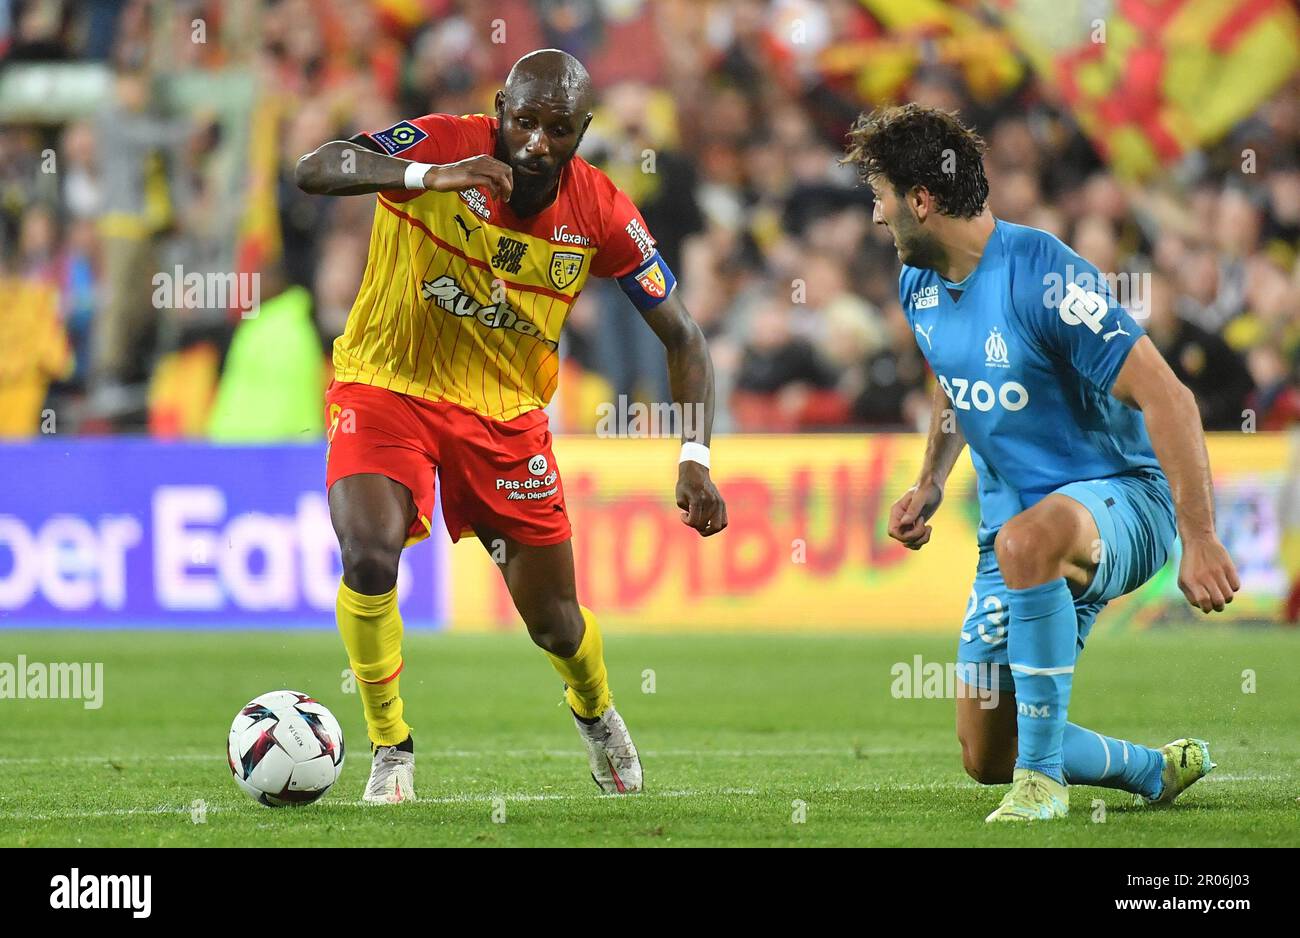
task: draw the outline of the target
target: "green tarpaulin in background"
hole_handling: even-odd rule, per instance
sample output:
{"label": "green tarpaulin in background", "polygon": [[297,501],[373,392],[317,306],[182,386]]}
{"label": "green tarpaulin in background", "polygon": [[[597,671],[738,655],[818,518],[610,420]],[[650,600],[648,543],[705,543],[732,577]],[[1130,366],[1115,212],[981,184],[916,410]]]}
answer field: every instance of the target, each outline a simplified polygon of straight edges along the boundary
{"label": "green tarpaulin in background", "polygon": [[313,442],[322,439],[325,365],[318,336],[312,320],[310,293],[297,285],[262,303],[256,315],[242,321],[234,335],[219,385],[209,424],[209,437],[222,442],[245,442],[300,439]]}

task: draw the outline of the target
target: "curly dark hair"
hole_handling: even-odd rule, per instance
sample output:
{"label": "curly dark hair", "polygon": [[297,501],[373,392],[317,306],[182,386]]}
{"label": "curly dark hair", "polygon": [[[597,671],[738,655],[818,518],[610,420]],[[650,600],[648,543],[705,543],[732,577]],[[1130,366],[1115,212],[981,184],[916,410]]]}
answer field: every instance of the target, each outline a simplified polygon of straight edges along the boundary
{"label": "curly dark hair", "polygon": [[940,211],[945,215],[960,218],[975,217],[983,211],[989,191],[982,160],[987,145],[976,132],[962,124],[955,114],[938,108],[909,103],[904,105],[880,108],[859,116],[847,134],[849,140],[846,155],[840,162],[856,164],[863,183],[872,175],[882,175],[900,196],[914,187],[925,188],[936,200]]}

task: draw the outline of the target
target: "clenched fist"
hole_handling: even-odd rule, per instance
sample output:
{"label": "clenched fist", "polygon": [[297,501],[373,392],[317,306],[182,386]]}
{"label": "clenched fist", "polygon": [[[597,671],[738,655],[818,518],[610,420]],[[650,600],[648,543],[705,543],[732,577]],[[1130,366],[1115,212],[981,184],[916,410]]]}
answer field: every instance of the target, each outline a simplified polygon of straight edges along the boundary
{"label": "clenched fist", "polygon": [[677,506],[682,510],[681,520],[705,537],[711,536],[726,528],[728,521],[725,503],[709,476],[709,470],[698,463],[689,460],[679,464],[679,477],[676,489]]}
{"label": "clenched fist", "polygon": [[890,511],[888,535],[912,550],[918,550],[928,542],[933,529],[927,522],[937,510],[943,498],[943,490],[936,483],[928,482],[914,486],[895,502]]}

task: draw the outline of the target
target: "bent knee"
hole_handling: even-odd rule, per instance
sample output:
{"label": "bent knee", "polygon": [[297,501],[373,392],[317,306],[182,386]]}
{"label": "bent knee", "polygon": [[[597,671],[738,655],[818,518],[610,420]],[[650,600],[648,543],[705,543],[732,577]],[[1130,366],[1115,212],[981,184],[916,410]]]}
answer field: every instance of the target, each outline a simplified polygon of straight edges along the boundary
{"label": "bent knee", "polygon": [[1067,532],[1040,518],[1029,519],[1013,518],[1000,529],[994,540],[994,550],[1000,572],[1012,588],[1050,580],[1061,575],[1065,566],[1065,557],[1069,550]]}
{"label": "bent knee", "polygon": [[1013,770],[1011,766],[999,764],[995,765],[987,763],[973,763],[964,761],[964,767],[967,775],[980,784],[987,785],[1006,784],[1012,782]]}
{"label": "bent knee", "polygon": [[576,654],[581,644],[585,627],[577,602],[554,602],[537,604],[519,610],[531,637],[537,646],[559,658],[571,658]]}
{"label": "bent knee", "polygon": [[1045,555],[1053,553],[1055,534],[1049,525],[1039,521],[1014,518],[1002,526],[995,537],[994,550],[1000,567],[1010,564],[1019,565],[1041,559]]}
{"label": "bent knee", "polygon": [[963,768],[970,777],[981,784],[987,785],[1004,784],[1012,781],[1015,754],[996,752],[971,746],[962,741],[962,754]]}
{"label": "bent knee", "polygon": [[581,644],[581,634],[559,629],[536,629],[530,628],[529,632],[535,644],[539,647],[558,658],[567,659],[575,656]]}
{"label": "bent knee", "polygon": [[401,547],[355,538],[344,537],[340,542],[344,579],[349,585],[363,593],[375,595],[387,592],[396,586]]}

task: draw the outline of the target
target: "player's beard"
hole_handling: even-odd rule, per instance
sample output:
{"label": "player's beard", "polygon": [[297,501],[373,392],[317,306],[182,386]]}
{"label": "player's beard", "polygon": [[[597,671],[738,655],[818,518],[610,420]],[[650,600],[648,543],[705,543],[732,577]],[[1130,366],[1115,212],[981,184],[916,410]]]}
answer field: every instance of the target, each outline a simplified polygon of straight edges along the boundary
{"label": "player's beard", "polygon": [[496,142],[494,157],[512,167],[513,189],[508,203],[517,215],[525,216],[537,213],[549,203],[547,197],[564,167],[573,155],[558,163],[553,172],[546,175],[531,175],[520,172],[516,169],[516,164],[505,146],[503,138],[498,134]]}
{"label": "player's beard", "polygon": [[890,227],[895,240],[900,260],[903,264],[917,268],[936,270],[944,262],[944,252],[938,240],[923,230],[914,216],[905,207],[899,217],[891,222]]}

